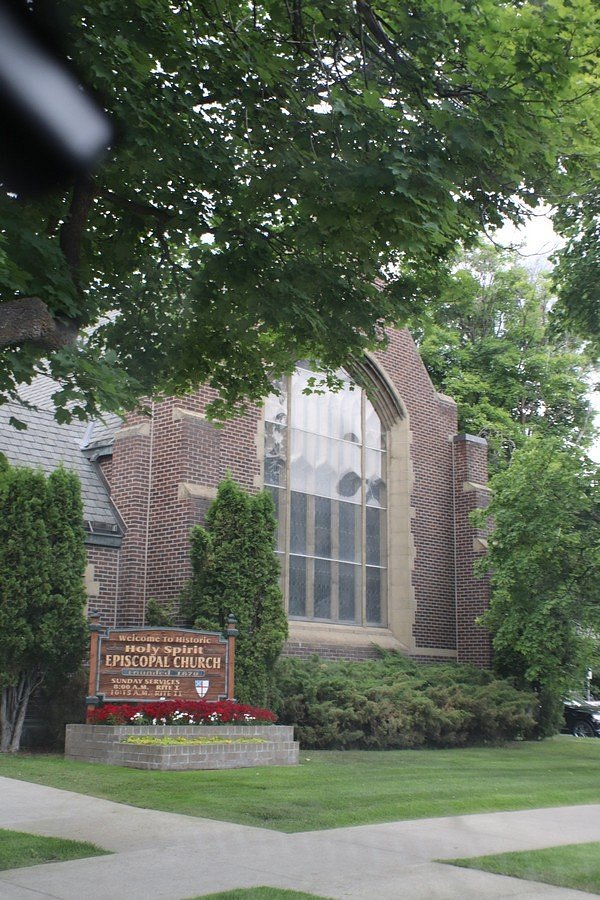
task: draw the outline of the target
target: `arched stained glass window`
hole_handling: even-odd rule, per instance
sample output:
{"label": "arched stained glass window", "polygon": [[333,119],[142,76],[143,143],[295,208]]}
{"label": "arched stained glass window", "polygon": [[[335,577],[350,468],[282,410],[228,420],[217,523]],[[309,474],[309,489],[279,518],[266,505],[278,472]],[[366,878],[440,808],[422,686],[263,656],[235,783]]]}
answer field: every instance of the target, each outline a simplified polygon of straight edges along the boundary
{"label": "arched stained glass window", "polygon": [[345,373],[339,373],[344,385],[338,392],[304,393],[315,374],[301,363],[291,378],[277,385],[281,393],[268,399],[265,408],[264,482],[274,499],[278,521],[278,550],[281,560],[289,617],[351,624],[386,625],[387,543],[386,451],[385,431],[373,406],[362,389],[354,387]]}

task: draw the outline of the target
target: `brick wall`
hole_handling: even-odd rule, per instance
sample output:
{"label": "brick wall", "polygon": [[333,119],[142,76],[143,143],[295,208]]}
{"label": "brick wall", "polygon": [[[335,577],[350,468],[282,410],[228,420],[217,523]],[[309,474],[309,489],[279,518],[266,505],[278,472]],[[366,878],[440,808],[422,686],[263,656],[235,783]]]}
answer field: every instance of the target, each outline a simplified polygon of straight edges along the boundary
{"label": "brick wall", "polygon": [[119,579],[119,599],[116,625],[133,626],[143,623],[146,570],[146,559],[150,466],[151,426],[149,420],[132,416],[127,425],[115,435],[111,473],[111,497],[126,526],[120,554]]}
{"label": "brick wall", "polygon": [[120,551],[116,548],[90,545],[86,547],[88,562],[85,581],[88,598],[88,611],[99,611],[102,623],[108,625],[113,625],[115,620],[119,583],[119,565]]}
{"label": "brick wall", "polygon": [[456,611],[458,660],[485,667],[490,667],[492,658],[490,636],[475,621],[485,610],[489,603],[489,577],[479,578],[474,575],[473,568],[476,561],[482,557],[487,546],[487,529],[477,529],[471,524],[469,516],[474,509],[487,507],[489,500],[489,491],[487,487],[487,444],[485,440],[468,435],[457,435],[453,442],[455,466],[456,567]]}
{"label": "brick wall", "polygon": [[145,592],[147,599],[151,597],[164,605],[176,600],[191,572],[189,561],[189,533],[192,526],[203,521],[208,507],[220,483],[229,471],[237,482],[247,489],[255,489],[259,470],[256,441],[259,412],[254,408],[244,417],[216,427],[204,418],[206,407],[215,394],[208,389],[203,389],[192,397],[165,400],[155,405],[150,444],[152,481],[149,508],[149,535]]}
{"label": "brick wall", "polygon": [[[293,727],[280,725],[173,726],[132,726],[72,725],[66,726],[65,758],[77,761],[108,764],[151,770],[180,770],[226,769],[246,767],[281,765],[297,765],[299,761],[299,744],[293,738]],[[183,744],[150,745],[128,744],[124,742],[128,736],[175,737],[181,739],[207,738],[212,742],[203,745]],[[247,740],[257,738],[256,744]],[[217,743],[219,736],[223,742]]]}
{"label": "brick wall", "polygon": [[456,622],[455,618],[452,501],[452,452],[451,439],[457,431],[456,404],[436,392],[408,331],[391,332],[388,350],[375,354],[392,380],[406,407],[410,419],[411,439],[411,455],[414,477],[414,484],[411,501],[414,512],[412,528],[416,552],[413,579],[417,608],[414,629],[415,645],[419,648],[455,649],[456,643]]}
{"label": "brick wall", "polygon": [[[261,409],[253,407],[244,415],[217,428],[205,419],[206,406],[215,393],[204,387],[192,396],[155,402],[151,419],[131,415],[115,441],[112,461],[102,468],[110,480],[112,497],[127,527],[121,554],[117,625],[142,625],[149,597],[165,605],[176,600],[189,575],[189,531],[193,524],[202,521],[218,485],[228,472],[244,487],[254,491],[261,483]],[[404,403],[410,426],[410,458],[412,469],[411,509],[392,509],[391,515],[410,517],[415,553],[412,575],[415,605],[414,648],[422,657],[435,658],[436,650],[481,664],[489,662],[489,640],[472,620],[487,605],[488,585],[472,578],[472,561],[481,550],[467,515],[472,507],[483,502],[478,490],[462,491],[463,482],[486,485],[485,442],[456,441],[457,417],[455,402],[436,393],[408,331],[391,332],[388,348],[374,355]],[[318,648],[332,659],[343,653],[361,659],[372,651],[367,648],[331,648]],[[286,651],[291,655],[309,655],[315,648],[290,643]],[[394,584],[390,585],[390,603],[394,603]]]}
{"label": "brick wall", "polygon": [[303,659],[309,659],[315,654],[325,660],[333,661],[342,659],[356,661],[380,658],[380,654],[375,646],[353,647],[344,647],[339,645],[313,644],[290,640],[286,644],[281,656]]}

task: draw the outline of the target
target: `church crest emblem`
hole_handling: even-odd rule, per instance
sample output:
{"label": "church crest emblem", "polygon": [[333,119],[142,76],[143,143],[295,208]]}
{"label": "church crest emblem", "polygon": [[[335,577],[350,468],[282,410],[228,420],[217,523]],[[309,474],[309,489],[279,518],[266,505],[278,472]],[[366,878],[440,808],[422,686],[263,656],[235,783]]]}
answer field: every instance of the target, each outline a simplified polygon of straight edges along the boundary
{"label": "church crest emblem", "polygon": [[196,692],[200,698],[204,698],[209,688],[209,679],[195,679],[194,683]]}

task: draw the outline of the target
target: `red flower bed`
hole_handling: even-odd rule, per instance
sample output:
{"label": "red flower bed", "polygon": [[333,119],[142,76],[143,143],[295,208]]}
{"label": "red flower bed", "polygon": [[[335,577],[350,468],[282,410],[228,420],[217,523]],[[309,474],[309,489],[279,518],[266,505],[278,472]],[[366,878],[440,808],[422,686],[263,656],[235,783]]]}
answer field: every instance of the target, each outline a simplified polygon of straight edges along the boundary
{"label": "red flower bed", "polygon": [[209,702],[205,701],[178,701],[173,700],[147,703],[123,704],[106,704],[90,712],[88,719],[89,723],[117,725],[129,724],[146,725],[183,725],[258,724],[271,724],[277,720],[277,715],[266,709],[240,704],[230,701]]}

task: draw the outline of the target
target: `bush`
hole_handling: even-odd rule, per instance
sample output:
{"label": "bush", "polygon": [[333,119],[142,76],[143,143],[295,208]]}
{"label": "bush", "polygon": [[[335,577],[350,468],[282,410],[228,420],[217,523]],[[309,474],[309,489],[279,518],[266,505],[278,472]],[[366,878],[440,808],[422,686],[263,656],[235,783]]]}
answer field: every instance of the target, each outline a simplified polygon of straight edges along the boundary
{"label": "bush", "polygon": [[176,625],[177,613],[177,606],[174,602],[166,608],[160,605],[154,598],[150,598],[147,606],[145,620],[145,627],[172,627]]}
{"label": "bush", "polygon": [[219,486],[217,496],[206,514],[206,528],[196,525],[191,532],[191,559],[193,575],[183,593],[181,609],[183,617],[197,628],[215,631],[224,630],[230,613],[235,614],[239,631],[235,663],[235,694],[242,702],[264,704],[269,702],[273,668],[287,636],[287,623],[279,581],[279,565],[274,552],[276,524],[272,498],[264,491],[251,497],[228,476]]}
{"label": "bush", "polygon": [[52,678],[42,686],[36,705],[45,726],[45,736],[44,747],[63,752],[65,739],[65,728],[67,724],[85,722],[86,714],[86,698],[88,687],[88,670],[80,670],[77,674],[62,679]]}
{"label": "bush", "polygon": [[383,653],[381,659],[358,662],[324,662],[316,655],[309,660],[283,659],[277,664],[275,694],[273,706],[282,723],[296,725],[296,737],[304,748],[323,749],[396,749],[426,747],[448,747],[531,738],[535,733],[536,695],[516,690],[508,682],[496,679],[491,673],[464,665],[417,665],[394,653]]}
{"label": "bush", "polygon": [[38,689],[51,678],[58,680],[67,678],[80,670],[89,638],[84,610],[86,599],[83,578],[86,563],[80,483],[76,475],[60,467],[47,477],[39,470],[9,466],[3,457],[0,461],[0,752],[18,752],[29,701]]}

